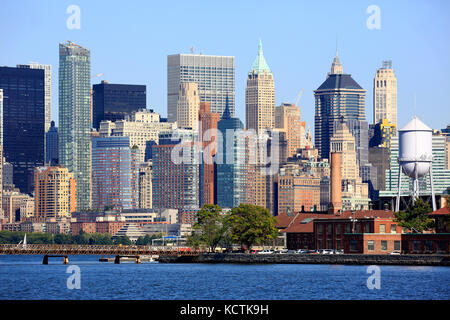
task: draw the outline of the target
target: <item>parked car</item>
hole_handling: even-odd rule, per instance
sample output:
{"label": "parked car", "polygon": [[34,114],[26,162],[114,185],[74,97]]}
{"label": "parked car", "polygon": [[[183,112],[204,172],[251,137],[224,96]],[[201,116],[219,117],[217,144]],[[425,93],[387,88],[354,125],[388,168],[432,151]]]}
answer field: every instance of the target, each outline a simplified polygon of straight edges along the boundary
{"label": "parked car", "polygon": [[400,251],[396,250],[393,251],[389,254],[394,255],[399,255],[402,253]]}
{"label": "parked car", "polygon": [[340,249],[341,250],[336,250],[335,249],[334,254],[344,254],[344,250]]}
{"label": "parked car", "polygon": [[299,249],[294,253],[299,254],[303,254],[308,253],[308,250],[300,249]]}
{"label": "parked car", "polygon": [[259,252],[256,250],[252,250],[251,249],[250,254],[256,254]]}
{"label": "parked car", "polygon": [[287,250],[286,254],[295,254],[298,252],[295,250]]}
{"label": "parked car", "polygon": [[334,250],[330,249],[320,249],[319,251],[318,249],[318,253],[323,254],[334,254]]}
{"label": "parked car", "polygon": [[271,254],[275,253],[273,251],[268,249],[264,249],[264,250],[257,252],[257,254]]}

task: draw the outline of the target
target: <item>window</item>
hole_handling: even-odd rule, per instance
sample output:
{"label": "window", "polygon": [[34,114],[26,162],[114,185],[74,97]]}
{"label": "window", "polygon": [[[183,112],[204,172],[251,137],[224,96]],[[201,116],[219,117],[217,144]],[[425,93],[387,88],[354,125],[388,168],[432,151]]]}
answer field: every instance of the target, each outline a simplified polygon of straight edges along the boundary
{"label": "window", "polygon": [[387,249],[387,242],[386,240],[382,240],[381,243],[381,249],[382,251],[386,251]]}
{"label": "window", "polygon": [[333,249],[333,240],[327,240],[327,249]]}
{"label": "window", "polygon": [[429,240],[425,241],[426,252],[427,251],[432,252],[434,248],[433,243],[433,241]]}
{"label": "window", "polygon": [[395,240],[394,243],[394,250],[399,251],[400,251],[400,242],[399,240]]}
{"label": "window", "polygon": [[320,224],[318,226],[318,234],[322,234],[323,232],[323,226],[324,225]]}
{"label": "window", "polygon": [[346,233],[350,233],[351,231],[351,227],[350,223],[347,223],[346,226]]}
{"label": "window", "polygon": [[350,251],[358,251],[358,241],[356,240],[350,240]]}
{"label": "window", "polygon": [[413,250],[416,251],[420,251],[421,249],[421,241],[413,241]]}
{"label": "window", "polygon": [[366,233],[370,233],[370,223],[366,223],[365,226],[364,232]]}
{"label": "window", "polygon": [[374,242],[373,240],[369,240],[368,242],[367,240],[367,245],[368,251],[373,251],[374,249]]}
{"label": "window", "polygon": [[386,228],[385,224],[380,224],[379,231],[381,233],[385,233],[386,229]]}
{"label": "window", "polygon": [[390,230],[391,228],[391,233],[396,233],[396,229],[397,225],[395,224],[391,224]]}

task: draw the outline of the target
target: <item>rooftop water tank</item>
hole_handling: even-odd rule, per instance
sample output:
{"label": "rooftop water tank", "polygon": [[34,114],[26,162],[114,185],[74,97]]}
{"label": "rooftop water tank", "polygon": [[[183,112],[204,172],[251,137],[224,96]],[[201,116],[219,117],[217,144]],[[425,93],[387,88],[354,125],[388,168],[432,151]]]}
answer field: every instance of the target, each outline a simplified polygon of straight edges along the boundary
{"label": "rooftop water tank", "polygon": [[425,175],[429,172],[432,160],[432,129],[427,126],[415,116],[409,123],[399,130],[399,156],[398,161],[401,166],[405,174],[412,178],[419,178]]}

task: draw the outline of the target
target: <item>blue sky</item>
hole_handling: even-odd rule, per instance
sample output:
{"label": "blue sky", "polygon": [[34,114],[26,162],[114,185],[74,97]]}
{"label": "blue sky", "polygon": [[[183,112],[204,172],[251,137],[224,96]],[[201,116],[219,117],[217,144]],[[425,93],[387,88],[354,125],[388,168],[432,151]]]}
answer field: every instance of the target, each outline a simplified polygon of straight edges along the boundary
{"label": "blue sky", "polygon": [[[265,57],[275,77],[276,103],[295,102],[300,91],[304,89],[300,104],[303,118],[314,131],[314,90],[324,81],[334,56],[337,37],[339,54],[345,72],[350,74],[366,91],[366,119],[372,124],[372,85],[374,74],[384,59],[392,59],[398,82],[398,121],[400,127],[407,123],[414,114],[414,93],[417,98],[416,114],[429,126],[440,129],[450,123],[450,1],[383,1],[379,0],[361,1],[256,1],[252,0],[202,1],[91,1],[30,1],[2,0],[0,7],[0,65],[13,66],[33,61],[53,65],[53,118],[57,123],[58,87],[58,43],[70,40],[91,49],[91,74],[104,73],[104,77],[92,79],[92,85],[106,79],[111,83],[147,84],[147,107],[167,116],[166,85],[166,55],[178,53],[189,53],[190,47],[204,54],[236,56],[236,113],[245,123],[245,94],[246,76],[256,55],[258,42],[262,38]],[[78,5],[81,11],[81,29],[72,31],[65,26],[70,15],[65,12],[69,5]],[[381,30],[369,30],[365,24],[370,15],[365,11],[370,4],[380,7]]]}

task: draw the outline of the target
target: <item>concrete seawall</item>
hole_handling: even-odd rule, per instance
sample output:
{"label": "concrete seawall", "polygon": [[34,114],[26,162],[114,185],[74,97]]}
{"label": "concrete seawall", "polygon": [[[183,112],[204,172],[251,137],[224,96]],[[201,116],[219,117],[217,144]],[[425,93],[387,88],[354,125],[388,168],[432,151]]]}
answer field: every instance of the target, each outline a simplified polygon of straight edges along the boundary
{"label": "concrete seawall", "polygon": [[372,255],[350,254],[337,255],[319,254],[271,254],[265,255],[236,253],[222,254],[205,253],[195,256],[159,256],[159,263],[223,263],[246,264],[338,264],[361,265],[398,265],[443,266],[450,266],[450,255]]}

